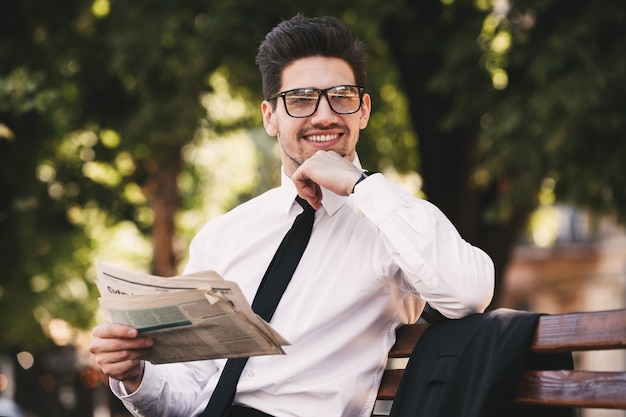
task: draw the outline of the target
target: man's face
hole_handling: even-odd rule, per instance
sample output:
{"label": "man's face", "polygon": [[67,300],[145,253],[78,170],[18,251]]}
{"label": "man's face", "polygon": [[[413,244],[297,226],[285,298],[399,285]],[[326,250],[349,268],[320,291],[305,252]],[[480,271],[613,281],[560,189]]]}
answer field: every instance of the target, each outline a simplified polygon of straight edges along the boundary
{"label": "man's face", "polygon": [[[352,161],[355,155],[355,149],[359,136],[359,130],[366,127],[370,113],[371,100],[368,94],[364,94],[360,110],[352,114],[337,114],[331,109],[325,95],[321,97],[317,110],[309,117],[295,118],[288,115],[282,98],[278,96],[276,109],[272,110],[271,104],[267,101],[262,102],[262,110],[265,128],[268,135],[277,137],[281,153],[281,160],[286,174],[291,176],[301,164],[319,150],[332,150]],[[285,91],[300,88],[315,88],[322,89],[343,85],[356,85],[352,68],[343,59],[315,56],[297,60],[283,69],[281,91]]]}

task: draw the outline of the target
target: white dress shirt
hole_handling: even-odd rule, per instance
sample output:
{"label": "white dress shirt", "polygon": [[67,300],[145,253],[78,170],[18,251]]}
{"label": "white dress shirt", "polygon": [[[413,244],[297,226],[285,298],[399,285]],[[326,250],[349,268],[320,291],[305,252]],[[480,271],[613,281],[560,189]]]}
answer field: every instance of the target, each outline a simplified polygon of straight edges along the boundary
{"label": "white dress shirt", "polygon": [[[464,241],[441,211],[428,202],[414,197],[378,173],[359,183],[351,197],[343,197],[323,189],[323,207],[317,211],[311,239],[300,263],[275,312],[270,324],[292,344],[285,347],[285,355],[251,357],[239,380],[235,402],[280,417],[370,417],[388,353],[395,340],[395,330],[399,325],[416,321],[426,301],[447,317],[456,318],[485,309],[493,296],[494,272],[492,260],[481,250]],[[193,240],[185,274],[210,269],[239,284],[250,303],[279,243],[302,209],[294,200],[296,193],[293,183],[284,173],[281,185],[210,221]],[[127,396],[116,382],[110,386],[135,416],[194,417],[203,411],[214,389],[225,361],[217,360],[160,365],[146,364],[143,382],[137,391]]]}

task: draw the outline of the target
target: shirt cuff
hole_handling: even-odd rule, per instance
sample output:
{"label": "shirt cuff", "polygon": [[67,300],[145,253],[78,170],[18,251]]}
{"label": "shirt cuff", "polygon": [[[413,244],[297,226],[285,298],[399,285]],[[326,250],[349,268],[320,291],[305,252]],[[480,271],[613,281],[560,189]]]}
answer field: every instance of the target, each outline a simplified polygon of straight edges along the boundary
{"label": "shirt cuff", "polygon": [[125,403],[130,405],[137,409],[148,407],[152,403],[158,400],[158,393],[162,391],[161,380],[154,372],[154,370],[150,363],[145,362],[144,374],[140,385],[137,390],[129,394],[126,389],[122,381],[110,378],[110,386],[112,393]]}
{"label": "shirt cuff", "polygon": [[381,173],[371,174],[366,180],[359,183],[354,192],[349,198],[351,206],[359,212],[363,216],[369,219],[376,224],[379,224],[389,217],[390,214],[403,204],[404,200],[395,188],[395,185],[390,183]]}

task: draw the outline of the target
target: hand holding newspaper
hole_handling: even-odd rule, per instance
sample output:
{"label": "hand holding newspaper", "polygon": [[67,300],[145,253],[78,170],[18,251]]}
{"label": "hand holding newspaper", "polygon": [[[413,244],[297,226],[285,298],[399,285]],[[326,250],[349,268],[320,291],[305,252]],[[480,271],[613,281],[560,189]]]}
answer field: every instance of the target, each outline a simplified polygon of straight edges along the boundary
{"label": "hand holding newspaper", "polygon": [[167,278],[134,272],[97,261],[98,278],[96,282],[101,295],[100,304],[110,322],[132,326],[155,340],[149,361],[155,364],[186,361],[278,354],[284,354],[282,346],[290,344],[265,321],[254,313],[237,284],[226,280],[213,271],[207,271]]}

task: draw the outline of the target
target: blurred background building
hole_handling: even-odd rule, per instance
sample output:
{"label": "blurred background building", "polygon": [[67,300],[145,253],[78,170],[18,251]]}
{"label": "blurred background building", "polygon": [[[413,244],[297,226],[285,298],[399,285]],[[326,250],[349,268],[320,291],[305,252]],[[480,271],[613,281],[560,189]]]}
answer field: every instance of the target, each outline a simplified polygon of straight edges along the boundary
{"label": "blurred background building", "polygon": [[[544,248],[523,244],[516,248],[512,260],[507,268],[504,284],[502,306],[551,314],[579,311],[593,311],[626,308],[626,234],[623,228],[617,225],[612,218],[604,218],[597,222],[587,215],[569,208],[559,208],[558,213],[561,220],[556,238],[551,247]],[[578,368],[591,370],[626,370],[626,351],[587,352],[574,357]],[[621,410],[586,410],[581,414],[585,417],[625,417],[626,412]]]}

